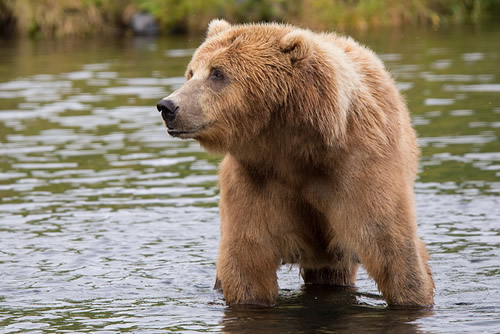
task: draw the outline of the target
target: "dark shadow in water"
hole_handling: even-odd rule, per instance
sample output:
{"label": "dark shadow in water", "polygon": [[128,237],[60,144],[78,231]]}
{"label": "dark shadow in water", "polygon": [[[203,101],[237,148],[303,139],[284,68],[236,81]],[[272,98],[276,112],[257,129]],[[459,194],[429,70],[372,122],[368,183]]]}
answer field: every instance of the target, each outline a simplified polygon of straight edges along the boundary
{"label": "dark shadow in water", "polygon": [[432,310],[388,308],[378,302],[374,305],[360,303],[359,298],[370,300],[379,299],[376,296],[358,293],[355,288],[345,288],[307,285],[303,287],[300,293],[294,296],[280,298],[276,306],[271,308],[236,306],[226,308],[222,324],[224,333],[399,333],[423,333],[415,321],[433,314]]}

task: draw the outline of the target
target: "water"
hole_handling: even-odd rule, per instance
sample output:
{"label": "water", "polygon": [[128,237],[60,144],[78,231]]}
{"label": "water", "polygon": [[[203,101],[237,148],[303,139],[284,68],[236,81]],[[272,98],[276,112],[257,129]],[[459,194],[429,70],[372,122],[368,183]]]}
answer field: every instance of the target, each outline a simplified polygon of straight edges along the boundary
{"label": "water", "polygon": [[407,98],[422,149],[421,172],[416,186],[420,234],[428,246],[436,284],[436,304],[433,310],[388,309],[371,279],[361,270],[355,289],[303,287],[297,268],[284,267],[279,273],[280,295],[275,308],[225,307],[221,294],[212,290],[219,235],[217,167],[222,157],[206,154],[196,142],[169,138],[154,107],[158,100],[183,83],[182,74],[193,50],[201,41],[196,39],[129,39],[81,41],[0,41],[0,333],[90,332],[95,333],[136,332],[146,333],[173,332],[281,333],[332,332],[358,333],[380,331],[403,333],[500,332],[499,300],[500,290],[500,141],[500,27],[427,31],[375,31],[356,37],[380,53]]}

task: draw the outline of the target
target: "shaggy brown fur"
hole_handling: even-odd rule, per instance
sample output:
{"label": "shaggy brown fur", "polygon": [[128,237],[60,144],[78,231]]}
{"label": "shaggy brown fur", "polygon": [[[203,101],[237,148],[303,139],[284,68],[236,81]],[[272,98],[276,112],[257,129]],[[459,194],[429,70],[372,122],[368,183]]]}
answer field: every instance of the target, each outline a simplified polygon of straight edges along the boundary
{"label": "shaggy brown fur", "polygon": [[278,291],[276,271],[282,263],[298,263],[305,283],[341,285],[354,285],[358,263],[362,263],[390,305],[433,305],[434,286],[425,247],[417,235],[413,188],[419,153],[406,106],[391,77],[375,54],[351,39],[333,34],[318,34],[286,25],[272,24],[232,25],[222,20],[213,20],[209,27],[206,40],[195,53],[188,67],[184,86],[166,98],[177,107],[175,117],[166,121],[169,133],[180,138],[196,138],[207,150],[226,153],[220,168],[220,189],[221,240],[217,268],[217,287],[223,288],[226,304],[274,304]]}

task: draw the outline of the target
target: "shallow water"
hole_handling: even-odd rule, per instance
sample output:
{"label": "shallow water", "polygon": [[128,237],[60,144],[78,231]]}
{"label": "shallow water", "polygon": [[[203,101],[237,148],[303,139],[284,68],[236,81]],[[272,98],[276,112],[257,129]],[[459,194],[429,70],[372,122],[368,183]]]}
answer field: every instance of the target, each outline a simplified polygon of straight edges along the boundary
{"label": "shallow water", "polygon": [[184,332],[271,333],[344,332],[355,333],[381,331],[399,333],[500,332],[499,300],[500,290],[500,141],[500,27],[430,31],[375,31],[356,37],[379,53],[396,78],[409,104],[422,149],[421,172],[416,187],[420,234],[429,247],[436,286],[436,304],[433,310],[388,309],[372,281],[362,270],[354,289],[333,289],[303,286],[297,268],[283,267],[279,274],[280,296],[275,308],[225,307],[221,295],[213,290],[218,242],[218,194],[216,170],[221,158],[204,153],[196,142],[172,139],[166,134],[154,104],[182,84],[185,65],[200,40],[172,39],[129,39],[97,41],[0,41],[0,333],[88,332],[97,333],[132,332]]}

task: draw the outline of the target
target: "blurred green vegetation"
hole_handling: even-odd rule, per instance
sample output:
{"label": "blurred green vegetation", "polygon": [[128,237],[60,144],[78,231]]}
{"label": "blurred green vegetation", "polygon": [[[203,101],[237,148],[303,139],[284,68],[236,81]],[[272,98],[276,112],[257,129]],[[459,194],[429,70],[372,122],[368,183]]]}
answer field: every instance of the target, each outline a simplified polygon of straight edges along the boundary
{"label": "blurred green vegetation", "polygon": [[155,17],[163,33],[184,33],[197,34],[204,31],[208,22],[215,17],[224,18],[232,22],[271,21],[282,21],[318,29],[330,29],[341,30],[352,28],[361,30],[379,26],[401,26],[407,24],[431,25],[435,27],[442,25],[468,23],[478,23],[500,19],[500,0],[290,0],[189,0],[185,1],[173,0],[0,0],[0,35],[18,34],[36,36],[68,36],[127,32],[131,17],[138,12],[147,12]]}

